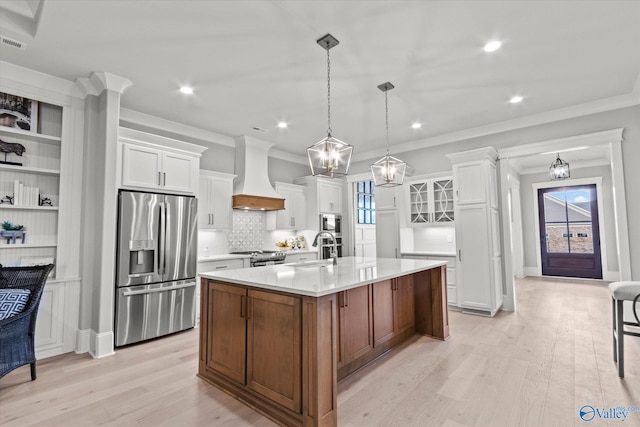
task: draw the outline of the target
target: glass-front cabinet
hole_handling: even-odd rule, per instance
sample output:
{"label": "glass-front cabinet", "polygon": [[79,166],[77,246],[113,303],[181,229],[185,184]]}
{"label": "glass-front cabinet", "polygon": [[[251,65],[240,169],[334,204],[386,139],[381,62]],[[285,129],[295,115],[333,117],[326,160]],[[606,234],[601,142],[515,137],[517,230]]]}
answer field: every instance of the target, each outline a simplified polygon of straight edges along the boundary
{"label": "glass-front cabinet", "polygon": [[454,220],[453,180],[450,176],[441,178],[420,180],[408,183],[409,199],[409,218],[411,226],[418,226],[442,224],[452,224]]}

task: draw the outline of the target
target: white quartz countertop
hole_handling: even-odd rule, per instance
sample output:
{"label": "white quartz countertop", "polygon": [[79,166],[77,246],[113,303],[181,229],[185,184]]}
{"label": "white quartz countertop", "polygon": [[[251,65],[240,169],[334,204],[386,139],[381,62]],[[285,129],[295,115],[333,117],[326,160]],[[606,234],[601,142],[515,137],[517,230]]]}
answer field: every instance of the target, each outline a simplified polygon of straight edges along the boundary
{"label": "white quartz countertop", "polygon": [[243,269],[224,271],[203,272],[200,277],[260,288],[316,297],[322,296],[358,287],[362,285],[402,276],[444,265],[447,261],[436,261],[409,259],[348,257],[338,258],[338,265],[334,266],[329,259],[323,263],[316,261],[293,264],[285,264]]}
{"label": "white quartz countertop", "polygon": [[456,252],[431,251],[403,251],[402,250],[401,255],[406,255],[427,256],[440,256],[455,257],[457,256]]}
{"label": "white quartz countertop", "polygon": [[250,258],[250,255],[236,254],[220,254],[222,255],[218,255],[202,256],[198,257],[197,262],[204,262],[224,260],[235,259],[246,259]]}

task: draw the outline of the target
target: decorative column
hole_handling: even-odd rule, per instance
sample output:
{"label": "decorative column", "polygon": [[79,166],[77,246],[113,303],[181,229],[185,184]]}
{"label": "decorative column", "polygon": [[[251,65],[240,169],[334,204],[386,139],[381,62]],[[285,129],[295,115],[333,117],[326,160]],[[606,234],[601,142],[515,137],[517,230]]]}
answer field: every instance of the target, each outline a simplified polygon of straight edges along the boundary
{"label": "decorative column", "polygon": [[123,92],[133,84],[129,80],[106,72],[95,72],[88,78],[79,78],[76,83],[85,94],[85,127],[86,131],[84,164],[87,171],[82,193],[83,207],[82,241],[83,287],[80,320],[80,331],[79,342],[88,342],[88,351],[96,358],[114,354],[114,298],[117,213],[117,187],[116,182],[119,117],[120,113],[120,98]]}

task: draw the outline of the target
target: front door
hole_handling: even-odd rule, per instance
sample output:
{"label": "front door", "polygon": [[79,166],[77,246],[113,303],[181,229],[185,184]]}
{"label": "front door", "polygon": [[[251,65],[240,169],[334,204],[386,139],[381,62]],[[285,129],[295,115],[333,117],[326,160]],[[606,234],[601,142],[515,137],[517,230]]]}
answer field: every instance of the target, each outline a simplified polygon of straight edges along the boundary
{"label": "front door", "polygon": [[542,269],[542,275],[602,279],[602,274],[596,184],[589,185],[538,189],[538,198]]}

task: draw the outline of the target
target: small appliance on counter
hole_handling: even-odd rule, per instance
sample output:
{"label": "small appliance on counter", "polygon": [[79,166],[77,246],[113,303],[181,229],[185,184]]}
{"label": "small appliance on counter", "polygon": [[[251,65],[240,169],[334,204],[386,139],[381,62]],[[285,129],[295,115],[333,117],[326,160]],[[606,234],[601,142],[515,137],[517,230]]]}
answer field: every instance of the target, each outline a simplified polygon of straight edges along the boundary
{"label": "small appliance on counter", "polygon": [[119,194],[117,254],[115,324],[115,346],[121,346],[195,327],[197,244],[197,200],[193,197],[127,191],[121,190]]}

